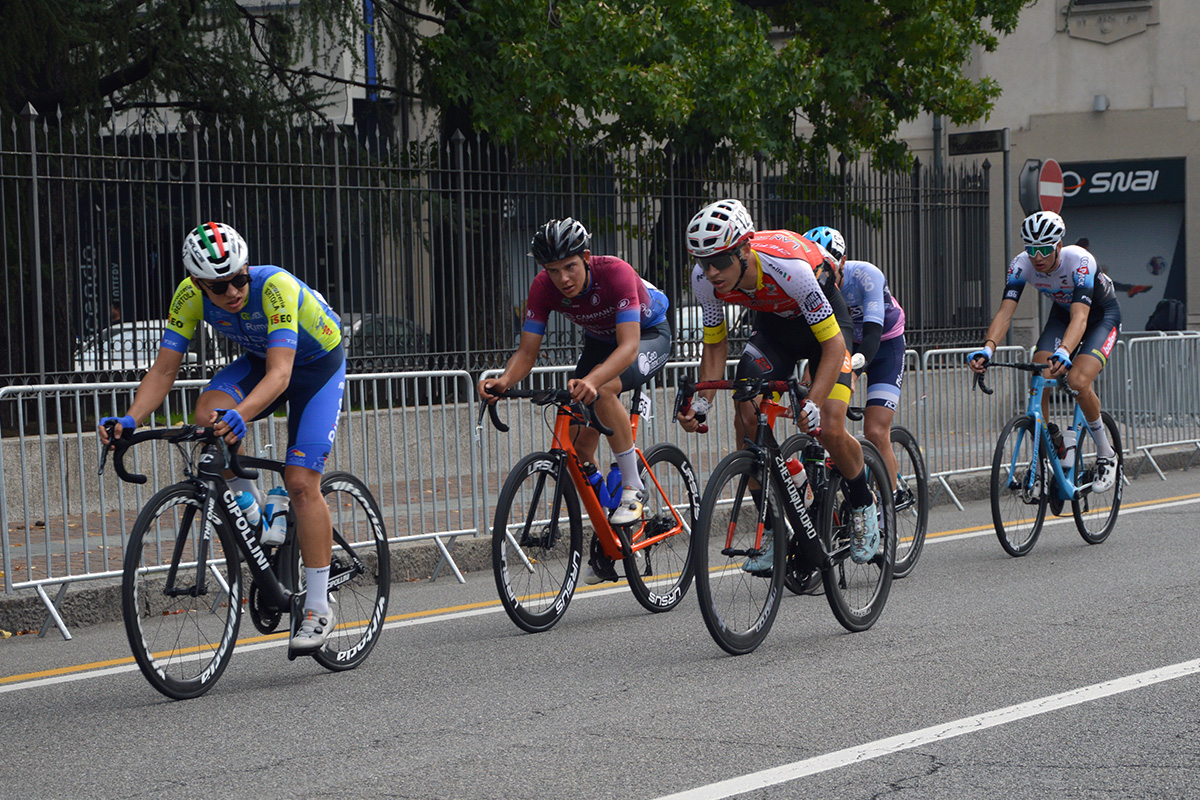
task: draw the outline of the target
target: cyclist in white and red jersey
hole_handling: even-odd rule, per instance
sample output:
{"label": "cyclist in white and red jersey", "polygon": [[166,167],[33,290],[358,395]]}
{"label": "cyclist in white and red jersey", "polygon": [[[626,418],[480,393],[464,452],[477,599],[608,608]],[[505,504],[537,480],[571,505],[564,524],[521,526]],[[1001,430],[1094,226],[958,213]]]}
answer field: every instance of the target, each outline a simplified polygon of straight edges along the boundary
{"label": "cyclist in white and red jersey", "polygon": [[[1121,311],[1111,280],[1100,269],[1095,257],[1081,246],[1062,244],[1066,224],[1057,213],[1041,210],[1027,217],[1020,228],[1026,248],[1009,263],[1004,298],[988,329],[983,347],[967,356],[970,369],[979,374],[985,370],[998,341],[1007,334],[1025,283],[1029,283],[1053,300],[1046,324],[1036,346],[1033,362],[1051,364],[1048,376],[1055,379],[1065,374],[1069,386],[1078,393],[1078,400],[1097,448],[1096,476],[1092,485],[1092,492],[1111,491],[1116,478],[1115,454],[1101,419],[1101,403],[1092,385],[1112,351],[1120,331]],[[1048,392],[1043,397],[1043,415],[1048,415]]]}
{"label": "cyclist in white and red jersey", "polygon": [[[268,417],[286,401],[288,405],[288,444],[284,481],[295,514],[306,579],[305,616],[291,642],[293,651],[312,651],[321,648],[337,623],[327,593],[333,540],[331,513],[320,491],[320,479],[335,436],[343,396],[346,366],[338,318],[321,295],[290,273],[276,266],[248,266],[248,245],[236,230],[223,223],[207,222],[190,231],[184,239],[183,262],[189,275],[179,283],[170,305],[167,327],[156,360],[142,381],[125,417],[101,419],[100,439],[109,445],[105,422],[114,421],[116,439],[146,420],[163,403],[175,381],[189,344],[202,319],[247,351],[218,372],[198,398],[194,418],[198,424],[209,425],[231,445],[245,437],[246,421]],[[229,476],[230,488],[259,494],[252,481]]]}
{"label": "cyclist in white and red jersey", "polygon": [[[696,260],[691,283],[703,313],[704,341],[698,381],[719,380],[723,376],[729,348],[723,308],[729,302],[757,310],[753,332],[738,365],[736,376],[783,380],[792,376],[798,360],[807,358],[813,381],[804,408],[795,410],[796,422],[805,430],[820,428],[820,440],[848,482],[851,505],[852,560],[864,564],[876,554],[879,544],[878,508],[867,480],[861,446],[844,424],[851,391],[850,355],[844,329],[849,330],[849,312],[831,280],[823,291],[813,270],[831,267],[823,248],[793,232],[784,230],[756,232],[749,213],[739,201],[728,199],[709,204],[694,216],[687,229],[688,251]],[[707,414],[714,391],[698,393],[689,410],[678,415],[681,424],[688,432],[697,430],[696,414]],[[751,402],[745,402],[734,419],[739,443],[752,434],[757,424]],[[743,569],[758,575],[769,571],[773,556],[769,546],[763,554],[744,563]],[[754,489],[756,503],[762,503],[761,488]]]}
{"label": "cyclist in white and red jersey", "polygon": [[891,445],[890,430],[900,398],[905,366],[905,313],[892,295],[883,272],[877,266],[865,261],[847,260],[845,239],[839,231],[827,226],[818,226],[805,233],[804,237],[821,245],[836,261],[836,283],[849,309],[853,323],[853,353],[863,356],[863,367],[855,371],[867,374],[867,396],[864,411],[864,434],[879,450],[888,469],[894,491],[899,466]]}
{"label": "cyclist in white and red jersey", "polygon": [[[671,350],[671,334],[666,318],[668,303],[665,294],[639,276],[631,265],[616,257],[591,254],[589,233],[581,223],[569,217],[549,221],[533,235],[531,254],[542,267],[531,286],[519,345],[500,376],[480,381],[478,388],[482,400],[494,404],[497,394],[523,380],[534,367],[552,310],[560,312],[584,329],[584,348],[568,388],[574,400],[593,405],[599,419],[614,432],[608,439],[623,480],[620,504],[610,518],[614,525],[630,524],[641,518],[645,492],[636,456],[629,414],[619,398],[620,393],[644,384],[664,368]],[[594,537],[585,582],[590,584],[619,579],[611,560],[605,555]],[[580,430],[574,445],[583,463],[594,461],[600,435],[591,427]]]}

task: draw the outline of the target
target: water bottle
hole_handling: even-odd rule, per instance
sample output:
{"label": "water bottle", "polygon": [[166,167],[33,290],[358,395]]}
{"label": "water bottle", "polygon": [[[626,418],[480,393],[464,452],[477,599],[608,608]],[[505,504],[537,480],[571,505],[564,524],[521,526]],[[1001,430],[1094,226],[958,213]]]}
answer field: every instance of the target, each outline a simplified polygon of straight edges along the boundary
{"label": "water bottle", "polygon": [[266,525],[260,541],[265,545],[278,545],[283,543],[286,537],[287,525],[287,513],[290,501],[286,489],[277,485],[268,492],[265,513]]}
{"label": "water bottle", "polygon": [[602,494],[602,504],[609,508],[615,508],[619,504],[619,500],[622,492],[622,476],[619,467],[615,462],[610,465],[610,470],[607,476],[605,490]]}
{"label": "water bottle", "polygon": [[1062,461],[1065,467],[1069,468],[1073,466],[1074,454],[1076,443],[1077,433],[1073,426],[1069,426],[1063,435],[1063,448]]}
{"label": "water bottle", "polygon": [[807,478],[806,472],[798,459],[793,457],[786,460],[786,466],[794,484],[803,492]]}
{"label": "water bottle", "polygon": [[235,499],[242,513],[252,530],[257,529],[261,521],[261,513],[252,493],[248,491],[243,491],[237,494]]}

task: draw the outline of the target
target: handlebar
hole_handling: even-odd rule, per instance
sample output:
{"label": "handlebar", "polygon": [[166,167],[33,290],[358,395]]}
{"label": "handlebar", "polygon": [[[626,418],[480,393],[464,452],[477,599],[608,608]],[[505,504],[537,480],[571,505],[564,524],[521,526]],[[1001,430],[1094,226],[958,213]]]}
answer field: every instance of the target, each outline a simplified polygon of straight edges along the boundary
{"label": "handlebar", "polygon": [[175,428],[167,428],[124,433],[120,438],[112,439],[116,422],[110,422],[105,426],[110,438],[110,447],[103,449],[98,474],[102,474],[109,450],[113,451],[113,467],[122,481],[141,485],[147,482],[147,476],[130,472],[125,468],[123,460],[126,452],[134,445],[148,440],[163,440],[173,443],[200,442],[219,446],[226,455],[227,466],[236,476],[249,480],[257,480],[259,471],[249,468],[243,468],[239,462],[238,451],[242,442],[229,446],[222,437],[216,436],[214,428],[194,425],[186,425]]}
{"label": "handlebar", "polygon": [[[676,415],[689,408],[691,399],[697,391],[712,390],[734,390],[733,400],[740,402],[773,393],[789,394],[793,410],[801,408],[808,393],[808,387],[802,385],[794,378],[772,381],[756,377],[732,380],[702,381],[693,383],[685,379],[681,381],[676,399],[675,408]],[[702,433],[707,432],[707,425],[701,425],[698,431]]]}
{"label": "handlebar", "polygon": [[[1050,369],[1051,365],[1047,363],[1015,362],[990,362],[986,367],[998,367],[1014,369],[1035,374]],[[985,372],[973,374],[973,389],[978,388],[988,395],[994,394],[994,390],[985,385]],[[1057,385],[1073,399],[1077,398],[1078,392],[1070,387],[1066,381],[1065,374],[1056,379]]]}
{"label": "handlebar", "polygon": [[[613,436],[613,430],[604,424],[595,413],[594,405],[586,405],[573,400],[568,390],[561,388],[535,390],[531,389],[508,389],[490,396],[503,399],[531,399],[535,405],[555,405],[565,408],[574,408],[587,426],[592,427],[605,436]],[[482,402],[476,426],[482,426],[485,411],[488,414],[493,425],[500,432],[507,433],[511,428],[499,418],[496,404]]]}

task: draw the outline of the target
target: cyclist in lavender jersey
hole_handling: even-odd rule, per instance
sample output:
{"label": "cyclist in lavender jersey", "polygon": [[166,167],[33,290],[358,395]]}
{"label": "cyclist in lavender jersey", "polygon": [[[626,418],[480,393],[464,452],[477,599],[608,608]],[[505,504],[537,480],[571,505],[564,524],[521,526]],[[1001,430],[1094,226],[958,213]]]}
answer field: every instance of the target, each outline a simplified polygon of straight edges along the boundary
{"label": "cyclist in lavender jersey", "polygon": [[[982,374],[993,354],[997,342],[1007,334],[1025,284],[1030,283],[1053,301],[1046,324],[1036,346],[1033,362],[1050,364],[1049,377],[1056,378],[1066,373],[1068,386],[1078,392],[1078,401],[1096,444],[1097,466],[1092,491],[1097,494],[1111,490],[1116,477],[1115,454],[1102,421],[1100,400],[1093,387],[1094,380],[1106,364],[1120,331],[1121,311],[1112,282],[1100,269],[1095,257],[1083,247],[1062,244],[1066,224],[1056,212],[1038,211],[1026,218],[1021,228],[1026,250],[1013,258],[1008,267],[1004,298],[988,329],[983,347],[967,356],[971,370]],[[1043,395],[1043,416],[1048,414],[1049,392]]]}
{"label": "cyclist in lavender jersey", "polygon": [[[589,234],[582,224],[569,217],[549,221],[534,235],[530,253],[543,268],[535,277],[530,289],[520,343],[499,377],[481,380],[477,388],[483,401],[494,404],[496,395],[527,377],[535,364],[551,311],[558,311],[584,329],[584,348],[568,388],[574,400],[593,405],[599,420],[614,431],[609,440],[622,477],[622,500],[610,518],[614,525],[627,525],[641,519],[645,492],[637,460],[630,418],[618,395],[647,382],[665,366],[671,349],[671,334],[666,318],[668,303],[665,294],[639,277],[633,267],[618,257],[591,255]],[[605,556],[594,539],[584,581],[590,584],[619,579],[611,560]],[[590,426],[578,432],[574,445],[582,462],[594,462],[600,435]]]}
{"label": "cyclist in lavender jersey", "polygon": [[862,356],[864,365],[855,372],[867,374],[867,399],[864,411],[864,434],[879,450],[887,467],[894,491],[899,466],[891,444],[890,430],[900,398],[903,379],[906,347],[904,336],[905,315],[903,309],[891,294],[885,276],[879,268],[869,262],[847,260],[845,239],[838,231],[827,226],[820,226],[805,232],[805,237],[821,245],[833,259],[837,284],[850,311],[853,323],[853,350]]}

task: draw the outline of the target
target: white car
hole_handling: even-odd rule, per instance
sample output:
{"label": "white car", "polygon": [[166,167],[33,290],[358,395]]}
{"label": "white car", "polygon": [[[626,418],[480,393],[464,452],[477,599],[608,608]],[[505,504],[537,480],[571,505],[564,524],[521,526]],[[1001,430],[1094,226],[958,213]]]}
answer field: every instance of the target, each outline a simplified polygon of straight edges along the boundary
{"label": "white car", "polygon": [[[146,371],[155,361],[167,323],[165,319],[115,323],[87,339],[76,351],[73,365],[76,372],[90,372],[122,370]],[[211,326],[202,322],[200,338],[207,342],[207,364],[214,367],[223,366],[230,362],[228,356],[215,346],[216,340]],[[195,365],[199,363],[200,341],[194,338],[184,358],[184,365]]]}

